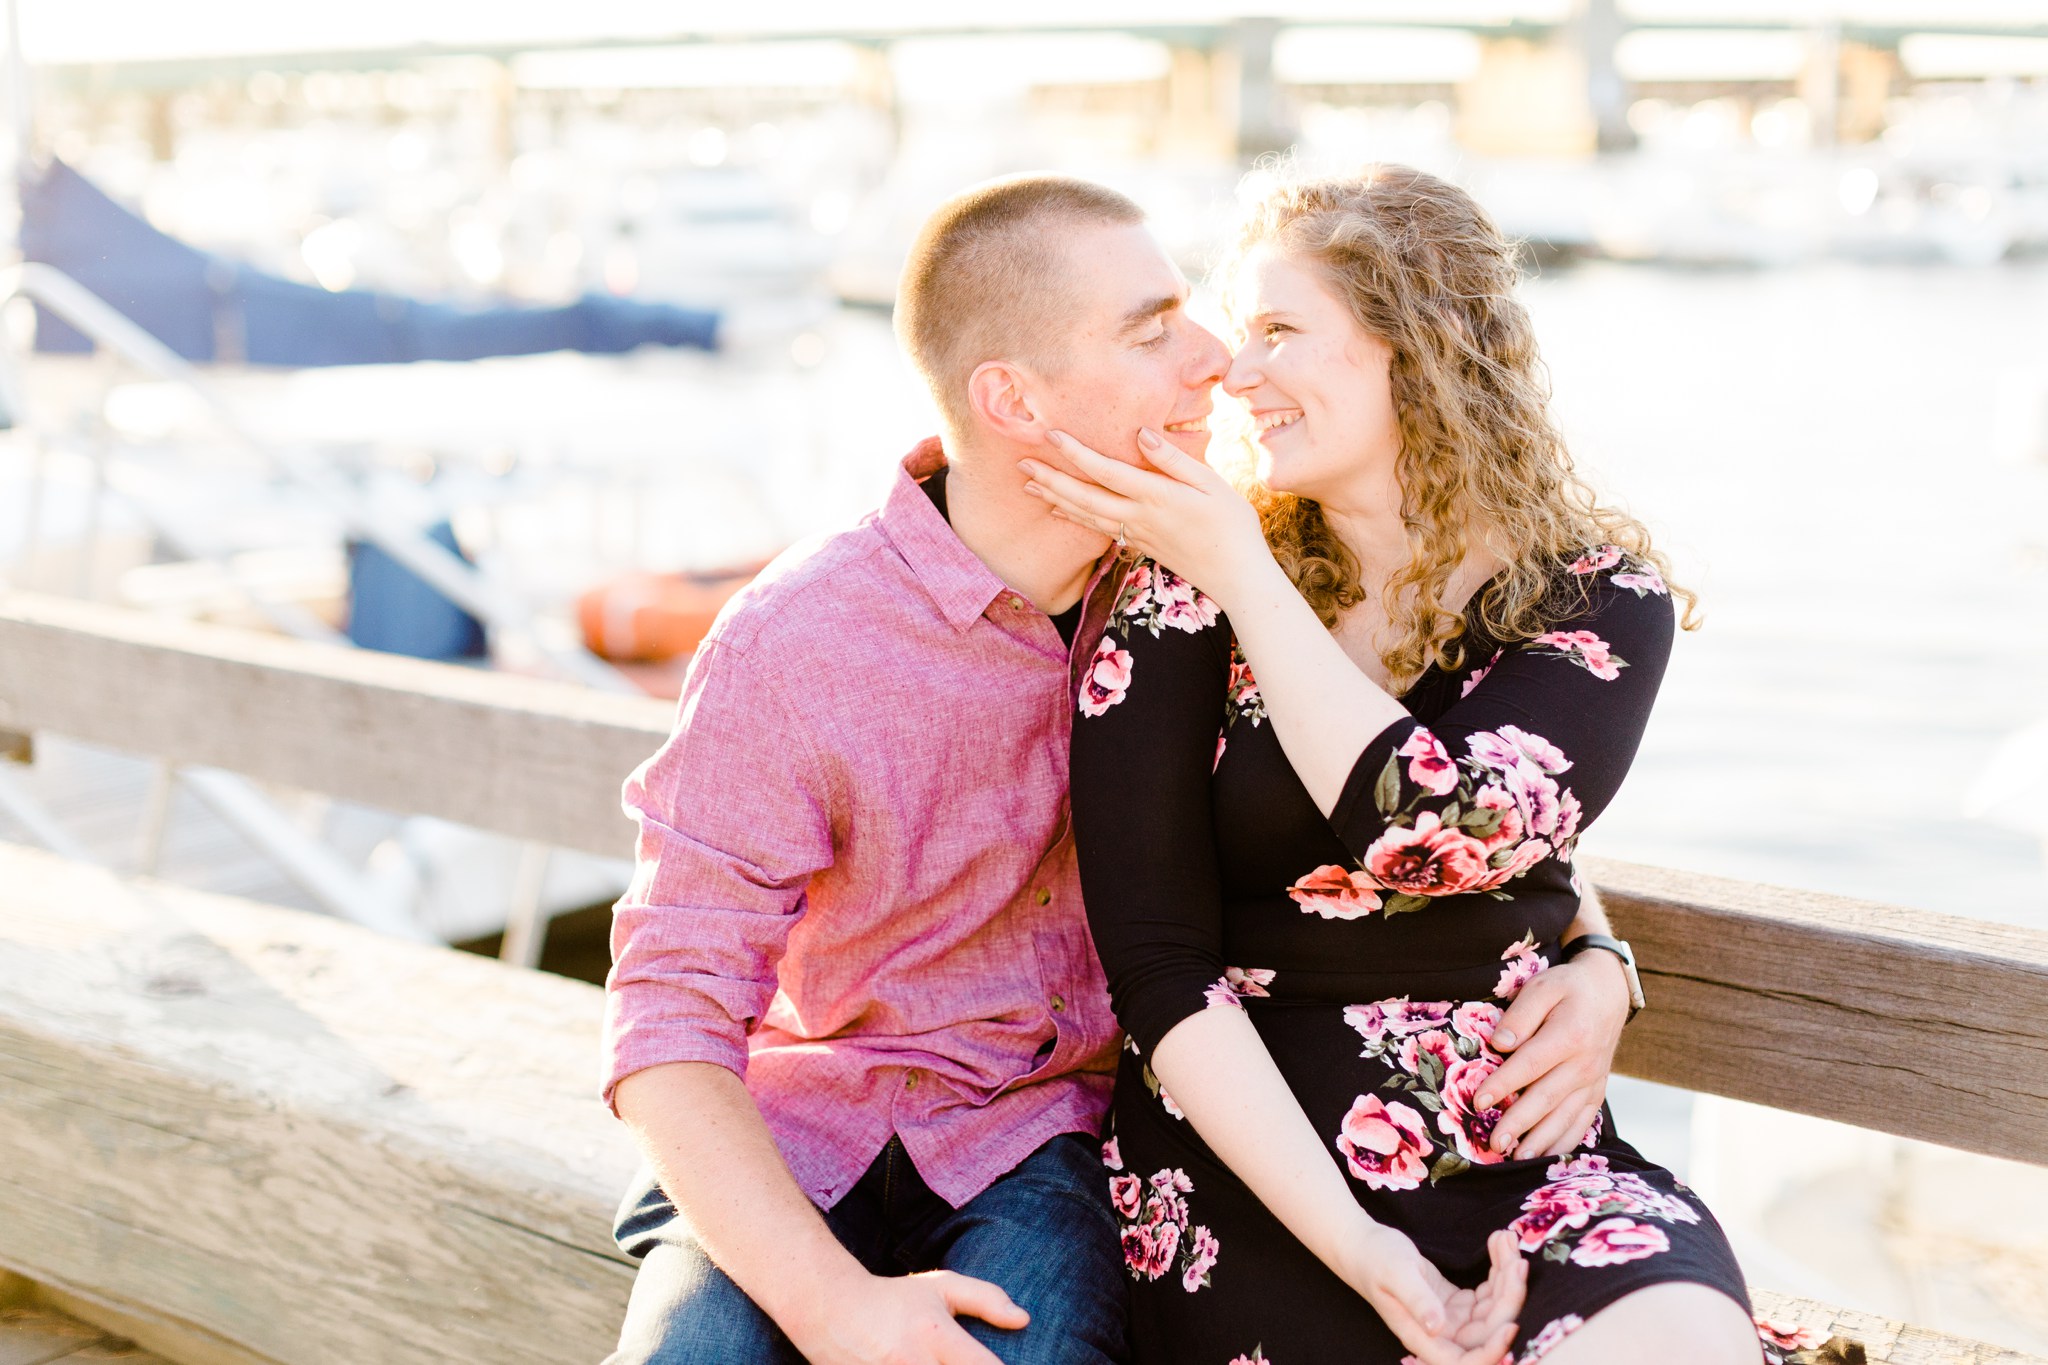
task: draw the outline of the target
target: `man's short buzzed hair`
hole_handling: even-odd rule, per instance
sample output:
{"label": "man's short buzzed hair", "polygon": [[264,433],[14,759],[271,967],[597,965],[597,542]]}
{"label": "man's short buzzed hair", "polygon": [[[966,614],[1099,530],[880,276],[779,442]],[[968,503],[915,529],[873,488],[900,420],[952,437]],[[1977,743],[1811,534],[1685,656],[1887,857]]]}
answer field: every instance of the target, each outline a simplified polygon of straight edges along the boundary
{"label": "man's short buzzed hair", "polygon": [[1080,178],[1029,174],[987,182],[953,197],[927,220],[911,248],[901,280],[894,324],[900,341],[929,386],[951,431],[957,435],[971,429],[967,381],[977,365],[1004,358],[1056,374],[1063,357],[1062,326],[1071,318],[1075,304],[1061,278],[1066,263],[1059,229],[1074,226],[1143,223],[1144,213],[1131,198]]}

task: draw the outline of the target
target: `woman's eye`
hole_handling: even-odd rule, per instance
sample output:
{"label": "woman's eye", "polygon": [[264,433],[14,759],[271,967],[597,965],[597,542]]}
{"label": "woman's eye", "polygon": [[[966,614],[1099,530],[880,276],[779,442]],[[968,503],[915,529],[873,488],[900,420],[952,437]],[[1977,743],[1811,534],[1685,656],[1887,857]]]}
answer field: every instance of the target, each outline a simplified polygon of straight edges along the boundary
{"label": "woman's eye", "polygon": [[1276,322],[1270,322],[1264,325],[1264,336],[1271,337],[1282,332],[1288,332],[1294,330],[1285,324]]}

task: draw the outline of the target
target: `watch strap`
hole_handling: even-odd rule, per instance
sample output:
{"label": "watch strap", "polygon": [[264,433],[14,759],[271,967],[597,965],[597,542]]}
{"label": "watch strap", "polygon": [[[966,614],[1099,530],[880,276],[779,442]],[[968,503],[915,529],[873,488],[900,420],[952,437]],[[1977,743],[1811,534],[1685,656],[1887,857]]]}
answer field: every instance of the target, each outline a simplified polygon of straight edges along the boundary
{"label": "watch strap", "polygon": [[1588,933],[1574,938],[1562,946],[1561,955],[1565,961],[1571,961],[1585,951],[1602,950],[1612,953],[1623,965],[1630,998],[1630,1021],[1646,1006],[1636,962],[1632,949],[1625,941],[1601,934]]}

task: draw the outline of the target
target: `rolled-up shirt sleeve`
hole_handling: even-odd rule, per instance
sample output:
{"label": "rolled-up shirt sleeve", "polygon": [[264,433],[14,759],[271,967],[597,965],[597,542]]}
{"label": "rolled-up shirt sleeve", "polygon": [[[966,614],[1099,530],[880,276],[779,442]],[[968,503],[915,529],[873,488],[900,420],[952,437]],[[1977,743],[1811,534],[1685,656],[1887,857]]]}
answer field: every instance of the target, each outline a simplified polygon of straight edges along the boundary
{"label": "rolled-up shirt sleeve", "polygon": [[606,1104],[623,1078],[647,1067],[678,1061],[710,1061],[745,1076],[748,1036],[760,1022],[776,989],[776,970],[794,925],[805,911],[809,880],[832,862],[834,837],[827,777],[814,739],[789,704],[780,678],[766,673],[747,654],[712,640],[700,650],[686,677],[673,732],[657,752],[628,778],[623,793],[626,812],[639,824],[634,877],[614,911],[604,1030]]}

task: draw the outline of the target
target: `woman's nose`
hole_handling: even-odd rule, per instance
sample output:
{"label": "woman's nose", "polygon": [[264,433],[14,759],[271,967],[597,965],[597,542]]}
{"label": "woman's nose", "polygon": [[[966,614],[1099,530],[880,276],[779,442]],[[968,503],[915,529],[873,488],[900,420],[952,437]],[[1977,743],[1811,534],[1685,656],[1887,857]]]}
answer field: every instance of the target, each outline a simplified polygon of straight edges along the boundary
{"label": "woman's nose", "polygon": [[1234,397],[1240,397],[1263,381],[1251,354],[1252,348],[1248,342],[1230,361],[1222,382],[1225,392]]}

